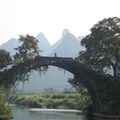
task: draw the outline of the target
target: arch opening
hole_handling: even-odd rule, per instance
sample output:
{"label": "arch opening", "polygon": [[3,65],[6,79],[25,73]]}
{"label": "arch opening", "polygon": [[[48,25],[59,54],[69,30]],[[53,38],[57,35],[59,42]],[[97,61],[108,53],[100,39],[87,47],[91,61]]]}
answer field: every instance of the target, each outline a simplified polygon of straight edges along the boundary
{"label": "arch opening", "polygon": [[[64,71],[63,69],[49,65],[47,71],[44,71],[44,67],[40,72],[38,71],[33,69],[30,71],[30,75],[28,80],[23,83],[24,82],[19,82],[17,86],[18,90],[23,90],[25,92],[37,92],[37,91],[41,92],[48,91],[48,90],[61,92],[67,91],[71,91],[75,88],[72,88],[72,86],[68,81],[69,78],[73,78],[73,74],[67,71]],[[24,87],[23,89],[23,85],[24,83]]]}

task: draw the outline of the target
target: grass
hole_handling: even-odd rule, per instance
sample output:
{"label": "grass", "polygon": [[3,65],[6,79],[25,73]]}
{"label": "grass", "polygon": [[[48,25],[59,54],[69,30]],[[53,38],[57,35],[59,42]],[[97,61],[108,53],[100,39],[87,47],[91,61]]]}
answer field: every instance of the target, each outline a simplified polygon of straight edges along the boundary
{"label": "grass", "polygon": [[36,93],[38,94],[33,93],[29,94],[31,93],[27,94],[17,95],[12,95],[10,98],[10,102],[14,104],[23,105],[28,106],[26,107],[42,108],[62,108],[60,107],[64,108],[75,109],[83,110],[87,109],[88,106],[91,102],[90,97],[86,94],[70,93]]}

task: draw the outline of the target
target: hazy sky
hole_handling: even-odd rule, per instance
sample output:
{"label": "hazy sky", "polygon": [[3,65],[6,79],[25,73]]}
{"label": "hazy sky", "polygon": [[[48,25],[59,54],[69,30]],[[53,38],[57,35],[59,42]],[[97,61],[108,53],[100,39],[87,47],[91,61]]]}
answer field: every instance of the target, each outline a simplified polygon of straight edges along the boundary
{"label": "hazy sky", "polygon": [[120,17],[120,0],[0,0],[0,44],[4,42],[9,40],[9,39],[14,37],[17,38],[19,34],[27,34],[27,33],[31,35],[36,36],[38,33],[43,32],[51,44],[52,44],[59,39],[64,28],[70,29],[68,30],[76,36],[82,35],[86,35],[89,34],[89,29],[96,23],[104,18],[113,17],[115,16]]}

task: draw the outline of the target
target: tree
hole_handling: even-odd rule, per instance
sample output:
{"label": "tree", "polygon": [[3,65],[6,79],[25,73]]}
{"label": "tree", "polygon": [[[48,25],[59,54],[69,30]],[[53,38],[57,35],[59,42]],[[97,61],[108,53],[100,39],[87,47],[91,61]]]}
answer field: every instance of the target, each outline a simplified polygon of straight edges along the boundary
{"label": "tree", "polygon": [[90,29],[91,31],[91,33],[81,40],[81,45],[85,46],[86,50],[81,52],[80,53],[79,58],[82,62],[86,64],[91,68],[94,70],[106,75],[106,74],[112,77],[117,80],[120,78],[120,18],[114,17],[112,18],[104,19],[96,24]]}
{"label": "tree", "polygon": [[[39,53],[38,40],[34,37],[27,34],[28,35],[23,36],[25,35],[20,35],[19,42],[21,42],[23,43],[19,46],[17,46],[19,47],[14,49],[17,50],[16,54],[14,56],[14,62],[18,64],[18,63],[23,62],[28,59],[34,58],[35,57],[39,55]],[[30,74],[29,73],[28,71],[27,73],[25,73],[20,76],[19,77],[18,79],[23,82],[23,89],[24,87],[24,81],[28,80]]]}
{"label": "tree", "polygon": [[9,52],[5,51],[4,49],[0,49],[0,69],[4,68],[5,67],[11,63],[12,59]]}
{"label": "tree", "polygon": [[37,46],[38,40],[36,38],[27,34],[28,35],[22,36],[24,35],[20,35],[19,42],[22,42],[22,44],[17,48],[14,49],[17,50],[16,54],[14,55],[14,59],[17,61],[24,61],[31,58],[35,58],[34,57],[39,55],[39,49],[38,44]]}
{"label": "tree", "polygon": [[5,51],[4,49],[0,49],[0,71],[1,69],[0,76],[0,88],[2,84],[2,82],[6,81],[4,80],[2,80],[2,75],[5,70],[4,68],[11,64],[12,64],[12,59],[9,52]]}
{"label": "tree", "polygon": [[[12,112],[10,108],[6,103],[6,101],[3,95],[3,93],[1,87],[1,81],[0,82],[0,119],[5,119],[10,120],[12,116]],[[6,65],[9,65],[12,61],[12,59],[9,52],[5,51],[4,49],[0,49],[0,69],[4,69],[3,68],[8,66]],[[1,77],[0,75],[0,81],[1,79]]]}

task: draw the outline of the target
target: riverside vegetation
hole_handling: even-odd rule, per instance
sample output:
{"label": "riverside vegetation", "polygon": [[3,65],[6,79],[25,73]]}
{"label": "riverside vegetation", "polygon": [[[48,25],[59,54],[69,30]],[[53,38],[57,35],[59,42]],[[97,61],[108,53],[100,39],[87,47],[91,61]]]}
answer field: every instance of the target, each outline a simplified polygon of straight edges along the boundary
{"label": "riverside vegetation", "polygon": [[11,110],[8,104],[7,105],[2,91],[1,89],[0,92],[0,120],[11,120],[12,114]]}
{"label": "riverside vegetation", "polygon": [[26,107],[41,108],[53,108],[57,109],[61,108],[66,109],[76,109],[84,111],[87,111],[88,107],[91,103],[91,100],[87,92],[80,93],[76,93],[72,92],[74,93],[35,93],[37,94],[33,93],[18,95],[12,95],[10,98],[10,102],[14,104],[28,106]]}

